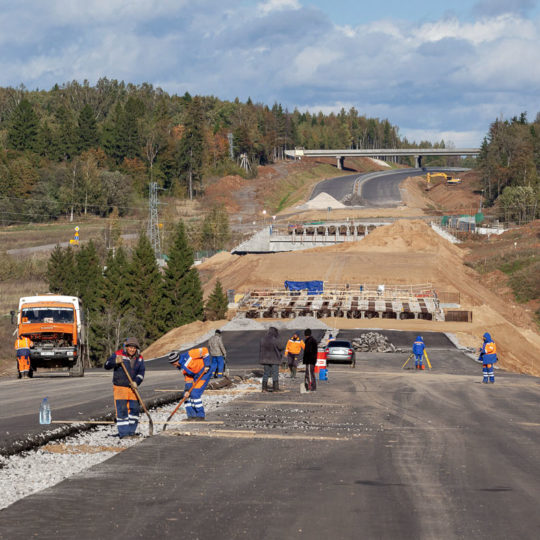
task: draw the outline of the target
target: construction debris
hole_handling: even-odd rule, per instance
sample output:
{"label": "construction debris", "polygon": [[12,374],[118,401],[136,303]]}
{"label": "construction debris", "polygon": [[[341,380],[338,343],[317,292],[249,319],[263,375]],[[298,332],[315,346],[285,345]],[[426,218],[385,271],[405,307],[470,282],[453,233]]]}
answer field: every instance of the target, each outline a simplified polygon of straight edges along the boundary
{"label": "construction debris", "polygon": [[403,350],[394,346],[385,336],[375,332],[370,332],[363,334],[358,338],[352,339],[352,346],[356,351],[363,352],[376,352],[389,353],[404,352]]}

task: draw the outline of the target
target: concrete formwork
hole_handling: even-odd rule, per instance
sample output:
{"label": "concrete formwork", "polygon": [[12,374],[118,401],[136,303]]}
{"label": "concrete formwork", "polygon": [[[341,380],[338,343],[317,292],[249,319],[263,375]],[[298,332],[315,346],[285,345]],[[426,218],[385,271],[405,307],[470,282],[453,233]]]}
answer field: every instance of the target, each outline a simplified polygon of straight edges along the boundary
{"label": "concrete formwork", "polygon": [[444,313],[433,290],[422,288],[421,292],[401,287],[387,287],[381,292],[373,288],[349,288],[340,289],[326,289],[321,295],[309,295],[305,292],[279,290],[277,289],[253,290],[246,294],[238,306],[238,316],[249,318],[294,318],[300,316],[311,316],[319,318],[336,317],[354,319],[386,318],[402,320],[407,319],[444,320]]}

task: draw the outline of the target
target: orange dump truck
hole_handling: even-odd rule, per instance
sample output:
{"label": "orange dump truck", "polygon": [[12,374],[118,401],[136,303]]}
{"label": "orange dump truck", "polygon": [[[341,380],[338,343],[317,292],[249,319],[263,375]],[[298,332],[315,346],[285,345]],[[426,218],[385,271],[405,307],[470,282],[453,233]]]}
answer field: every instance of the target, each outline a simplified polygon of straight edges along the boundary
{"label": "orange dump truck", "polygon": [[86,352],[86,329],[81,300],[76,297],[50,294],[49,295],[22,297],[19,301],[19,307],[17,317],[18,335],[29,337],[33,344],[30,350],[31,370],[42,368],[66,368],[70,376],[84,376],[84,356]]}

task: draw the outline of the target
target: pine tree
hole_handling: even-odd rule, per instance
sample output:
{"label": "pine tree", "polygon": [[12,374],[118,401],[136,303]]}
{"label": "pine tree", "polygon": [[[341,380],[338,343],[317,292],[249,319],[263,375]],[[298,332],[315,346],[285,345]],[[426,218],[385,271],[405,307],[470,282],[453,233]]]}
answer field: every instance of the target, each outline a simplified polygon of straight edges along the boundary
{"label": "pine tree", "polygon": [[166,305],[162,279],[151,244],[146,235],[141,234],[134,252],[129,271],[128,284],[130,294],[129,305],[134,311],[138,320],[142,323],[144,330],[143,343],[147,344],[161,335],[166,328],[165,318],[166,314]]}
{"label": "pine tree", "polygon": [[40,127],[38,132],[35,151],[40,155],[54,161],[59,161],[61,158],[57,144],[57,140],[53,131],[46,120]]}
{"label": "pine tree", "polygon": [[85,151],[91,148],[95,148],[99,146],[99,139],[97,127],[97,123],[95,117],[94,112],[91,106],[87,104],[81,111],[79,116],[78,123],[77,138],[79,152]]}
{"label": "pine tree", "polygon": [[204,119],[201,101],[199,97],[195,97],[190,103],[187,113],[182,138],[181,138],[176,156],[179,168],[179,177],[185,182],[189,198],[193,198],[195,186],[202,183],[202,172],[204,152]]}
{"label": "pine tree", "polygon": [[20,150],[34,150],[36,146],[39,124],[39,122],[31,104],[27,99],[22,99],[18,105],[13,114],[7,136],[7,140],[9,148]]}
{"label": "pine tree", "polygon": [[58,149],[58,152],[62,159],[67,160],[71,159],[75,154],[77,150],[77,135],[73,119],[71,112],[66,107],[62,106],[58,110],[56,114],[58,121],[58,128],[56,140]]}
{"label": "pine tree", "polygon": [[50,257],[47,263],[47,271],[46,275],[49,286],[49,292],[61,294],[64,292],[65,278],[64,255],[64,250],[58,244],[51,253]]}
{"label": "pine tree", "polygon": [[217,279],[214,289],[209,297],[205,307],[205,315],[207,320],[217,320],[224,319],[226,316],[228,308],[228,302],[227,297],[222,288],[221,282]]}
{"label": "pine tree", "polygon": [[177,227],[173,244],[169,252],[169,258],[164,277],[164,284],[168,302],[166,324],[168,330],[203,318],[203,298],[202,289],[197,269],[193,268],[194,258],[193,252],[186,235],[184,223],[180,221]]}
{"label": "pine tree", "polygon": [[65,295],[77,295],[76,276],[76,270],[74,254],[72,249],[69,245],[64,251],[60,246],[56,246],[52,252],[47,265],[47,272],[46,276],[49,283],[49,292]]}
{"label": "pine tree", "polygon": [[104,273],[104,298],[106,306],[114,308],[119,315],[128,311],[130,303],[130,290],[128,286],[129,272],[129,262],[127,258],[125,250],[120,246],[113,255],[113,250],[109,250],[106,263],[106,269]]}
{"label": "pine tree", "polygon": [[101,310],[103,303],[104,281],[101,263],[95,245],[91,239],[88,244],[80,247],[79,251],[76,256],[77,283],[78,295],[82,300],[87,310],[91,312],[98,312]]}

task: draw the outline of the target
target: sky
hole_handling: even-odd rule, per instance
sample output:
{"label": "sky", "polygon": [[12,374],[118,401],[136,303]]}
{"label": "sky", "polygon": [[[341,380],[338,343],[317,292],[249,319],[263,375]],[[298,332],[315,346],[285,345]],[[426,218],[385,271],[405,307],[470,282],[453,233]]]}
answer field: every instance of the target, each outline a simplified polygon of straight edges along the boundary
{"label": "sky", "polygon": [[224,100],[241,99],[272,105],[277,102],[290,110],[334,112],[353,107],[362,115],[390,120],[409,141],[441,141],[460,147],[479,147],[491,124],[497,118],[510,118],[526,111],[532,121],[540,110],[540,0],[456,0],[447,4],[433,0],[382,0],[378,2],[357,0],[24,0],[0,0],[0,86],[20,86],[44,89],[73,80],[95,82],[102,77],[134,83],[148,82],[172,94],[213,95]]}

